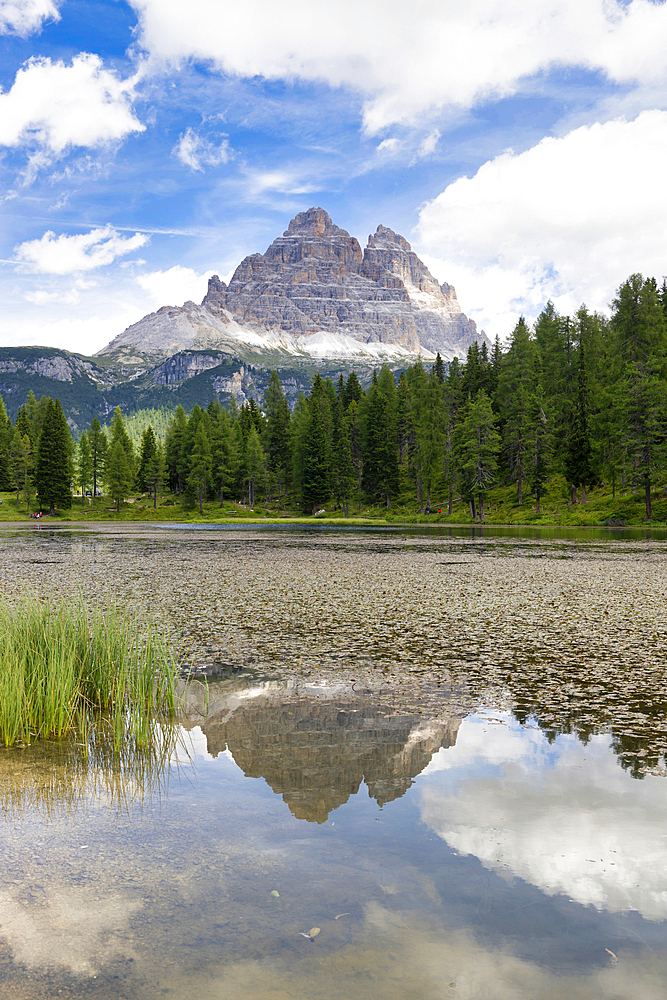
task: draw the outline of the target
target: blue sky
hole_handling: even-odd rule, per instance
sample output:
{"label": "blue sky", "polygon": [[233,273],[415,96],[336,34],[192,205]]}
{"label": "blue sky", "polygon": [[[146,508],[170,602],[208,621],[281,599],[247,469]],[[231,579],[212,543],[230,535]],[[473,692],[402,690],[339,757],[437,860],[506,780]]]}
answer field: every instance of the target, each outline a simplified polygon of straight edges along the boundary
{"label": "blue sky", "polygon": [[203,297],[209,273],[227,276],[246,253],[262,252],[296,212],[318,204],[363,244],[380,222],[405,235],[439,278],[455,284],[462,307],[491,336],[506,337],[521,312],[533,319],[549,297],[566,313],[583,303],[605,311],[619,283],[634,270],[663,277],[667,226],[667,5],[646,0],[480,0],[464,6],[457,0],[416,0],[409,9],[395,0],[285,0],[279,5],[262,0],[0,0],[0,211],[2,215],[0,345],[42,343],[92,354],[129,324],[157,307]]}

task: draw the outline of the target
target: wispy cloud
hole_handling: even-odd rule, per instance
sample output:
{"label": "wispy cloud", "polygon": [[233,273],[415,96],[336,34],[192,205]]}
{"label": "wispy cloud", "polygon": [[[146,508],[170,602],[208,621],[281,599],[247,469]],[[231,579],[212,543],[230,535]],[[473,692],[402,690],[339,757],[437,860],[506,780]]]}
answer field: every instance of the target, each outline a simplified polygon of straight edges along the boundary
{"label": "wispy cloud", "polygon": [[203,172],[205,166],[215,166],[227,163],[233,154],[227,137],[223,137],[217,145],[199,134],[189,126],[180,137],[171,153],[184,165],[195,171]]}

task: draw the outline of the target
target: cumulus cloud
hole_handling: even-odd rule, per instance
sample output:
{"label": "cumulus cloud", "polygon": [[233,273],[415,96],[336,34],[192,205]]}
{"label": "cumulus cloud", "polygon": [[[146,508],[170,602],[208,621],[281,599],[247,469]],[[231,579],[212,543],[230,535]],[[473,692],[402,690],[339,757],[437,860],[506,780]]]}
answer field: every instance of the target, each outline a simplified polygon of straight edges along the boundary
{"label": "cumulus cloud", "polygon": [[189,126],[180,137],[172,152],[178,160],[193,171],[203,171],[205,166],[214,166],[227,163],[232,155],[228,139],[224,138],[218,145],[203,137]]}
{"label": "cumulus cloud", "polygon": [[660,277],[666,270],[664,235],[667,228],[667,191],[663,182],[667,165],[667,111],[645,111],[633,121],[622,119],[581,127],[560,138],[548,137],[520,155],[509,151],[484,164],[472,178],[461,177],[421,209],[418,229],[420,249],[439,278],[456,284],[464,309],[477,305],[469,312],[488,329],[503,335],[510,330],[521,311],[533,317],[550,297],[563,312],[571,312],[585,301],[590,308],[606,309],[619,283],[636,270]]}
{"label": "cumulus cloud", "polygon": [[186,6],[178,0],[129,0],[139,15],[141,43],[154,59],[177,63],[191,58],[209,62],[225,72],[246,77],[286,78],[324,81],[333,86],[348,86],[367,95],[363,122],[372,134],[395,122],[411,122],[428,108],[470,107],[480,100],[504,97],[518,90],[523,79],[558,66],[580,66],[597,71],[622,84],[656,84],[667,79],[667,5],[644,0],[545,0],[527,5],[523,0],[483,0],[463,6],[458,0],[416,0],[406,18],[403,0],[320,0],[287,0],[282,4],[267,5],[265,0],[247,0],[242,6],[226,3],[223,17],[218,0],[191,0]]}
{"label": "cumulus cloud", "polygon": [[46,19],[59,20],[60,16],[57,5],[51,0],[0,0],[0,34],[15,34],[25,37],[40,29]]}
{"label": "cumulus cloud", "polygon": [[179,305],[188,300],[200,302],[206,293],[208,280],[214,272],[207,272],[203,274],[198,274],[192,269],[180,265],[176,265],[164,271],[158,270],[141,275],[136,280],[140,287],[147,293],[149,298],[150,308],[155,309],[165,305]]}
{"label": "cumulus cloud", "polygon": [[143,131],[144,127],[133,114],[131,104],[134,80],[121,80],[114,72],[105,69],[98,55],[83,53],[73,58],[71,65],[48,58],[32,58],[18,72],[12,87],[7,93],[0,93],[0,145],[8,147],[39,146],[58,155],[70,147],[94,147],[118,140],[133,132]]}
{"label": "cumulus cloud", "polygon": [[522,731],[518,724],[496,725],[479,717],[462,723],[455,747],[438,752],[427,769],[421,807],[421,819],[457,851],[478,857],[487,868],[513,873],[550,895],[563,894],[580,903],[615,912],[636,908],[646,919],[663,920],[667,909],[667,875],[664,864],[664,831],[667,820],[667,800],[662,792],[664,779],[649,776],[640,783],[621,770],[605,736],[593,737],[586,747],[572,736],[561,736],[552,748],[541,731]]}
{"label": "cumulus cloud", "polygon": [[63,275],[92,270],[112,263],[117,257],[125,255],[149,242],[149,236],[140,233],[128,238],[122,237],[112,226],[108,225],[82,234],[56,236],[53,231],[48,231],[39,239],[24,242],[17,246],[14,252],[16,262],[26,266],[32,271],[46,274]]}

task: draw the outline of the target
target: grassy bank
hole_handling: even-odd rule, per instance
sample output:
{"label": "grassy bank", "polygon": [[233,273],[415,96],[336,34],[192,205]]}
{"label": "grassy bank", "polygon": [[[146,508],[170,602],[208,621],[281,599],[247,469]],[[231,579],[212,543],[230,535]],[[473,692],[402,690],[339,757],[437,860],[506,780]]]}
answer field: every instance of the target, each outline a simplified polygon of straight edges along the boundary
{"label": "grassy bank", "polygon": [[30,596],[15,605],[0,602],[0,740],[5,746],[28,744],[37,738],[60,737],[76,729],[82,744],[87,744],[90,724],[103,716],[112,729],[114,746],[117,750],[128,740],[139,746],[148,746],[152,741],[155,722],[161,717],[173,717],[176,709],[177,669],[167,645],[150,626],[142,633],[117,611],[89,613],[80,601],[39,600]]}
{"label": "grassy bank", "polygon": [[[342,511],[335,511],[332,504],[315,517],[304,517],[295,505],[285,506],[277,502],[257,502],[253,508],[240,503],[205,502],[202,515],[198,508],[186,509],[177,497],[167,495],[160,497],[156,510],[147,494],[135,494],[122,504],[119,513],[104,496],[91,502],[74,496],[71,510],[57,513],[55,518],[43,517],[39,523],[76,521],[141,522],[217,523],[258,522],[292,523],[331,522],[345,524],[370,524],[378,521],[411,524],[434,523],[473,524],[469,504],[457,496],[450,516],[447,512],[446,498],[433,493],[430,516],[421,511],[412,496],[401,495],[389,511],[384,505],[350,503],[350,517],[345,520]],[[667,525],[667,497],[662,487],[653,493],[653,518],[646,522],[643,494],[604,485],[588,492],[586,502],[571,503],[569,487],[563,476],[553,475],[549,481],[537,512],[535,498],[525,484],[522,504],[517,503],[516,485],[494,487],[485,496],[485,523],[503,525],[521,524],[550,526]],[[30,521],[24,501],[17,508],[15,494],[1,493],[0,522]]]}

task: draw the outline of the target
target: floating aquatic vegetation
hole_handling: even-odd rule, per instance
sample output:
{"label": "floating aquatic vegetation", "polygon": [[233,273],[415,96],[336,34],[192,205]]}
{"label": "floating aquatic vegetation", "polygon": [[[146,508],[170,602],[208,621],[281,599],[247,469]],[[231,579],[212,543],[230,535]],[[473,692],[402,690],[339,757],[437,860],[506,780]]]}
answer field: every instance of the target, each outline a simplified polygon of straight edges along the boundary
{"label": "floating aquatic vegetation", "polygon": [[227,668],[252,668],[266,674],[343,680],[361,691],[372,688],[391,710],[437,714],[444,691],[469,708],[481,704],[513,709],[526,724],[537,720],[547,734],[574,731],[586,739],[591,732],[612,729],[619,758],[638,775],[660,767],[667,749],[667,604],[666,543],[649,539],[612,540],[461,534],[241,529],[215,532],[96,526],[93,530],[53,532],[53,536],[5,531],[0,549],[0,581],[10,597],[26,584],[47,589],[56,584],[74,589],[85,578],[87,601],[93,606],[104,605],[110,592],[139,617],[162,614],[189,665],[204,673]]}

